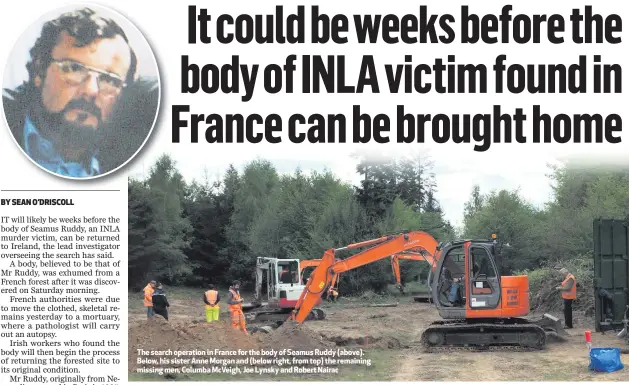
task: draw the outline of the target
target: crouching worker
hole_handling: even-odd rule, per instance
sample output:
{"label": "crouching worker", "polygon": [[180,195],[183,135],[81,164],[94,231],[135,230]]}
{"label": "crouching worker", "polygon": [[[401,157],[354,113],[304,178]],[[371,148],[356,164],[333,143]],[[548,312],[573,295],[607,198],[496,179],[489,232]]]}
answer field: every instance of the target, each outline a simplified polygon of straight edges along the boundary
{"label": "crouching worker", "polygon": [[168,312],[167,308],[169,307],[169,303],[163,290],[163,287],[161,283],[159,283],[156,290],[152,295],[153,310],[155,314],[163,316],[168,321]]}
{"label": "crouching worker", "polygon": [[204,301],[206,305],[205,308],[206,315],[206,319],[207,323],[213,322],[214,321],[218,321],[219,317],[220,308],[218,304],[220,300],[220,296],[218,292],[214,289],[214,285],[210,284],[208,288],[209,290],[204,293]]}
{"label": "crouching worker", "polygon": [[228,301],[229,308],[231,315],[231,320],[232,328],[238,329],[242,330],[245,334],[249,334],[246,329],[245,317],[242,308],[242,304],[243,300],[239,293],[240,281],[234,281],[232,286],[229,288]]}
{"label": "crouching worker", "polygon": [[328,293],[328,300],[335,302],[337,301],[338,293],[338,292],[334,287],[330,287]]}

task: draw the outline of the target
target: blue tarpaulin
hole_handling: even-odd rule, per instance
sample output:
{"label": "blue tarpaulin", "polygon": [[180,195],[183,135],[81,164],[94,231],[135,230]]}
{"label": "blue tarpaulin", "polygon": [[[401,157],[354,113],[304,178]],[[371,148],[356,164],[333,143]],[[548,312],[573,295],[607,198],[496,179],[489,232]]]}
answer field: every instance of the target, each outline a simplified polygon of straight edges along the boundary
{"label": "blue tarpaulin", "polygon": [[624,368],[620,358],[620,348],[592,348],[590,351],[590,361],[589,370],[597,372],[612,372],[620,370]]}

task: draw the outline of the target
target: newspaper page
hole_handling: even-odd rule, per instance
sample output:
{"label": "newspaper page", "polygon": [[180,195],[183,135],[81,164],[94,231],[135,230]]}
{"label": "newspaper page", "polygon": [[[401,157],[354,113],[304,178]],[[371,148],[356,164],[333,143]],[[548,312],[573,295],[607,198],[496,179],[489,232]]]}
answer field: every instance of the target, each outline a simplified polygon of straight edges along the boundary
{"label": "newspaper page", "polygon": [[332,1],[151,2],[106,0],[96,3],[32,0],[2,3],[0,18],[3,99],[0,144],[0,384],[113,385],[175,381],[386,381],[626,381],[629,347],[629,231],[629,160],[622,122],[626,108],[622,70],[628,56],[623,28],[629,6],[622,2],[594,2]]}

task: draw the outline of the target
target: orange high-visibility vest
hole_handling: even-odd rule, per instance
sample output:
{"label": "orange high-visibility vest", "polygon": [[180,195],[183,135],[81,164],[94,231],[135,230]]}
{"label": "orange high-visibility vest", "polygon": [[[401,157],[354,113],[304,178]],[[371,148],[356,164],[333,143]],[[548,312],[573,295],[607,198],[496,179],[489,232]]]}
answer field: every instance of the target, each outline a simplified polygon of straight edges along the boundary
{"label": "orange high-visibility vest", "polygon": [[143,289],[144,293],[144,306],[147,307],[151,307],[153,306],[152,301],[152,295],[155,290],[154,289],[151,285],[150,283]]}
{"label": "orange high-visibility vest", "polygon": [[570,272],[562,283],[562,287],[565,287],[567,283],[570,279],[573,279],[574,281],[572,288],[568,291],[562,291],[562,298],[565,299],[576,299],[576,278]]}
{"label": "orange high-visibility vest", "polygon": [[[231,311],[235,311],[242,310],[242,303],[239,303],[235,304],[230,304],[229,306],[229,310]],[[230,288],[230,290],[229,290],[232,294],[232,299],[235,300],[239,300],[242,298],[241,297],[238,292]]]}
{"label": "orange high-visibility vest", "polygon": [[218,307],[218,304],[216,303],[218,294],[219,293],[215,290],[209,290],[205,292],[205,296],[207,300],[211,305],[206,304],[206,308],[211,309],[209,308],[214,308]]}

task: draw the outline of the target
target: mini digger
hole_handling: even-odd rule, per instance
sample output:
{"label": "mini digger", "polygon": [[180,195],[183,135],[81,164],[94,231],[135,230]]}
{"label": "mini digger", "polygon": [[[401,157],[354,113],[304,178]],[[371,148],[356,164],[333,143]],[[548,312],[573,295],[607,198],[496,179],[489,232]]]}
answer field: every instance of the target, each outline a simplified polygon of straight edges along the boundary
{"label": "mini digger", "polygon": [[[394,255],[411,254],[422,255],[426,261],[432,265],[429,280],[431,301],[436,307],[442,319],[431,323],[423,332],[420,343],[429,351],[460,349],[486,349],[537,350],[544,349],[549,340],[565,340],[568,335],[556,317],[545,313],[537,322],[528,318],[530,310],[529,297],[529,281],[527,276],[499,276],[495,257],[497,242],[495,235],[486,240],[461,240],[441,244],[428,233],[421,231],[409,231],[349,245],[345,247],[327,250],[310,276],[292,310],[289,319],[301,323],[310,319],[324,319],[324,315],[313,317],[313,309],[320,303],[321,298],[339,274]],[[367,248],[343,260],[335,258],[340,250]]]}
{"label": "mini digger", "polygon": [[[297,259],[285,259],[258,257],[256,264],[256,283],[253,301],[249,303],[243,303],[243,311],[248,322],[261,325],[250,328],[253,333],[259,330],[268,332],[270,326],[279,326],[284,322],[294,309],[305,287],[301,277],[303,269],[300,265],[304,262]],[[317,320],[324,319],[325,313],[320,309],[314,307],[322,302],[320,297],[310,309],[307,320]]]}

